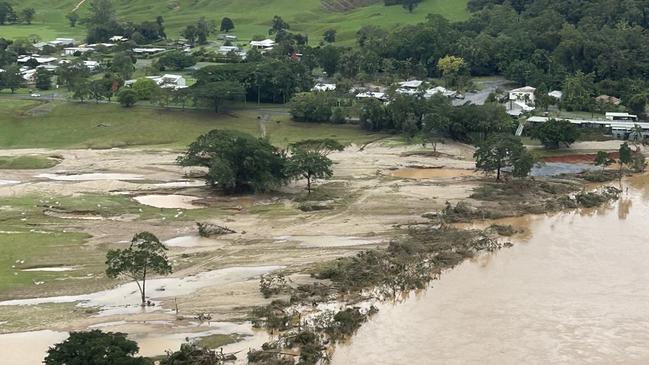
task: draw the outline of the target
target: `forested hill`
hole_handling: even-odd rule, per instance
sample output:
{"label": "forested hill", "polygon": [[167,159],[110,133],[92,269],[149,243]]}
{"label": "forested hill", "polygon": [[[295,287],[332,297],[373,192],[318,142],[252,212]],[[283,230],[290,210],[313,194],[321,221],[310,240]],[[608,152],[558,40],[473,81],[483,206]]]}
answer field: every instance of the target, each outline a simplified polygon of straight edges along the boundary
{"label": "forested hill", "polygon": [[[294,30],[307,34],[314,39],[319,39],[327,28],[337,29],[339,41],[353,41],[356,32],[362,25],[375,25],[390,29],[401,24],[413,24],[423,21],[429,13],[438,14],[452,21],[468,19],[467,0],[423,0],[410,12],[401,6],[385,6],[385,0],[190,0],[113,0],[119,19],[137,22],[154,19],[159,15],[164,17],[167,30],[170,36],[176,37],[182,28],[203,16],[209,19],[232,18],[237,26],[237,34],[244,38],[266,34],[273,16],[278,15],[288,22]],[[77,8],[81,18],[87,14],[90,1],[80,0],[28,0],[22,1],[8,0],[17,9],[32,7],[37,11],[32,26],[0,28],[0,36],[7,38],[37,34],[44,38],[66,35],[74,36],[84,34],[83,28],[75,29],[69,27],[65,15]]]}

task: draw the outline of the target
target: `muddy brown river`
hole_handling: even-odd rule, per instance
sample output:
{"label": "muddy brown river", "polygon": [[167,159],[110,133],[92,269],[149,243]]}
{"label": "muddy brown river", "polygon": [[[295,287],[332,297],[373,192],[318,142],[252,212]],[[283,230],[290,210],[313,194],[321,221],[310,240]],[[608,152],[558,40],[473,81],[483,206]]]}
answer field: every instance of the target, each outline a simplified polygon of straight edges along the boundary
{"label": "muddy brown river", "polygon": [[350,342],[337,348],[333,360],[333,365],[463,364],[649,364],[649,176],[632,178],[623,184],[625,192],[621,200],[605,208],[553,215],[516,218],[505,222],[526,229],[527,233],[513,238],[514,247],[465,263],[446,273],[427,290],[398,303],[384,305],[376,316],[361,328]]}

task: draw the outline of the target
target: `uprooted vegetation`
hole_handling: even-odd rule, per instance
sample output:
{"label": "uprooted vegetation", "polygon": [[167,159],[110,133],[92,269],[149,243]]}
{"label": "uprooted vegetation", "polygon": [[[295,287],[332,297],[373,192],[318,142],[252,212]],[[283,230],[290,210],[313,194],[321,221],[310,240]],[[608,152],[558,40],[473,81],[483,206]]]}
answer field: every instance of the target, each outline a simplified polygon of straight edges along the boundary
{"label": "uprooted vegetation", "polygon": [[558,179],[538,180],[514,180],[502,183],[487,183],[475,189],[471,198],[485,203],[478,208],[472,207],[465,202],[459,202],[455,207],[448,205],[445,210],[438,215],[446,222],[464,222],[476,219],[490,219],[527,214],[541,214],[549,212],[556,212],[564,209],[587,208],[595,207],[618,198],[619,190],[613,187],[606,187],[593,192],[584,192],[581,184],[572,180]]}
{"label": "uprooted vegetation", "polygon": [[[361,252],[354,256],[341,258],[321,265],[311,271],[314,282],[293,287],[281,276],[267,276],[263,278],[259,287],[265,296],[282,295],[287,299],[274,299],[269,305],[253,309],[253,322],[256,326],[279,332],[279,340],[265,344],[261,350],[249,352],[248,358],[252,364],[294,364],[297,358],[300,364],[314,364],[327,359],[327,347],[352,335],[378,309],[368,304],[371,299],[393,298],[403,293],[425,288],[431,281],[437,279],[443,271],[483,252],[491,252],[510,244],[498,241],[488,231],[462,230],[445,226],[435,226],[431,224],[423,227],[410,227],[402,238],[392,241],[386,249],[374,249]],[[317,310],[318,304],[332,305],[338,309]]]}

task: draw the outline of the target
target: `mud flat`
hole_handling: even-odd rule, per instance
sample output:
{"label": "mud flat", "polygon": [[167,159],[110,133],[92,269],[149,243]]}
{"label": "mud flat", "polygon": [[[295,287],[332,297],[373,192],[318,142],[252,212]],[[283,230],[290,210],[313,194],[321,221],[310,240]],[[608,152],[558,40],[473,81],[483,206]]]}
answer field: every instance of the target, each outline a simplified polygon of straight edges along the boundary
{"label": "mud flat", "polygon": [[94,173],[76,174],[54,173],[45,173],[34,176],[38,178],[43,178],[56,181],[93,181],[114,180],[135,181],[144,179],[143,175],[120,173]]}
{"label": "mud flat", "polygon": [[514,247],[464,263],[447,273],[428,290],[397,304],[385,304],[374,318],[361,328],[349,344],[338,346],[332,363],[336,365],[357,364],[387,365],[409,363],[445,364],[571,364],[586,363],[609,364],[643,364],[649,362],[649,288],[646,284],[649,279],[649,248],[646,244],[646,230],[642,229],[649,218],[649,177],[639,176],[624,182],[630,189],[619,201],[597,209],[584,209],[552,215],[530,216],[501,220],[497,222],[524,229],[527,234],[513,237]]}
{"label": "mud flat", "polygon": [[[111,289],[90,294],[9,300],[0,302],[0,306],[27,306],[52,303],[72,303],[79,302],[78,306],[90,308],[99,308],[101,316],[141,313],[162,310],[159,305],[152,307],[142,308],[138,301],[138,289],[136,283],[130,282]],[[153,300],[189,295],[203,288],[250,280],[259,276],[282,268],[278,266],[267,266],[263,267],[237,267],[203,272],[196,275],[182,278],[168,278],[152,279],[147,281],[148,296]]]}

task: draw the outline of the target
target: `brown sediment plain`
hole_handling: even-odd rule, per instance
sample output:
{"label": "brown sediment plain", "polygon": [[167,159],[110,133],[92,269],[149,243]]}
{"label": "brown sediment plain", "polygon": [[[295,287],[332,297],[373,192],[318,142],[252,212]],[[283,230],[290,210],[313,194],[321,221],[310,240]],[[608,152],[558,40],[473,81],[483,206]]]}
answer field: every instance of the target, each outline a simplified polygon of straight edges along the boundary
{"label": "brown sediment plain", "polygon": [[[408,146],[388,139],[361,148],[353,145],[330,156],[335,163],[333,180],[318,183],[328,195],[319,202],[329,209],[304,212],[298,208],[305,203],[304,182],[298,182],[271,194],[231,197],[220,196],[205,186],[196,176],[200,171],[179,167],[174,162],[180,151],[168,149],[51,150],[43,149],[2,150],[3,155],[37,154],[62,158],[61,164],[46,170],[3,170],[2,179],[16,183],[0,185],[0,198],[31,196],[47,198],[93,195],[122,195],[132,199],[144,195],[142,208],[156,206],[156,197],[160,197],[160,208],[176,209],[179,214],[191,214],[192,219],[150,219],[133,214],[110,217],[49,210],[46,214],[57,222],[47,225],[49,229],[84,232],[91,236],[79,252],[103,253],[109,248],[124,247],[134,233],[149,230],[168,244],[176,269],[168,280],[150,284],[148,294],[156,304],[154,308],[141,309],[137,306],[138,296],[119,286],[127,283],[104,281],[95,288],[77,285],[78,281],[50,292],[44,284],[5,299],[26,301],[0,303],[0,333],[49,330],[57,333],[105,326],[129,333],[135,338],[144,338],[153,332],[182,343],[181,334],[209,335],[216,330],[192,319],[200,313],[210,313],[213,322],[245,322],[250,307],[268,302],[259,294],[259,275],[267,271],[282,270],[294,281],[309,280],[304,272],[314,264],[352,254],[369,247],[384,244],[394,235],[394,226],[425,221],[422,214],[444,207],[445,203],[469,199],[473,189],[480,183],[481,176],[474,174],[473,147],[451,142],[438,145],[438,154],[417,146]],[[225,225],[237,233],[206,239],[198,238],[195,221]],[[192,282],[191,289],[174,292],[174,285]],[[159,350],[145,346],[143,351],[150,355]],[[84,301],[83,295],[104,299]],[[12,343],[10,338],[0,337],[0,343]],[[63,279],[70,271],[60,271]],[[185,209],[192,204],[200,209]],[[222,333],[234,330],[226,326]]]}

